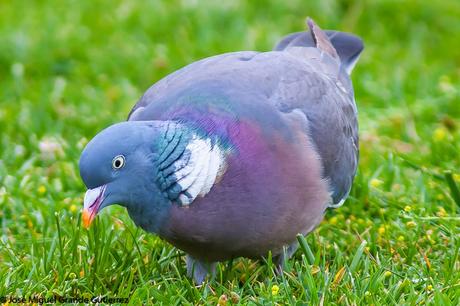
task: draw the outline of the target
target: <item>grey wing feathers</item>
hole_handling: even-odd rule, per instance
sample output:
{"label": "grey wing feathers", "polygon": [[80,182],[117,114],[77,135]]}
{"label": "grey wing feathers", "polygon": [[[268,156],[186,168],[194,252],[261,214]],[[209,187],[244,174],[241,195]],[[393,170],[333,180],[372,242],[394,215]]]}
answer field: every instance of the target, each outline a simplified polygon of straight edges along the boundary
{"label": "grey wing feathers", "polygon": [[304,112],[308,118],[310,135],[317,148],[323,162],[323,166],[324,176],[329,180],[332,190],[332,207],[340,206],[349,194],[356,171],[359,157],[358,142],[358,126],[354,102],[329,90],[320,100],[314,111],[310,108],[304,107]]}
{"label": "grey wing feathers", "polygon": [[[307,118],[309,126],[308,131],[322,160],[323,168],[323,177],[328,178],[331,188],[332,202],[331,207],[341,206],[349,194],[356,171],[359,154],[358,145],[358,132],[357,113],[352,86],[349,76],[363,48],[361,39],[353,35],[341,32],[331,31],[323,31],[309,18],[308,23],[310,31],[290,34],[286,37],[275,47],[275,51],[289,51],[291,47],[301,47],[314,48],[326,53],[332,58],[340,57],[340,65],[346,73],[342,72],[335,76],[327,73],[327,67],[338,65],[333,62],[320,63],[310,60],[314,72],[310,71],[297,76],[291,75],[297,81],[295,86],[290,85],[290,90],[283,89],[284,96],[278,97],[281,101],[290,101],[290,103],[285,103],[280,107],[281,111],[296,109],[301,109]],[[321,62],[327,58],[321,57]]]}
{"label": "grey wing feathers", "polygon": [[349,194],[356,171],[358,162],[358,126],[356,109],[352,93],[346,93],[339,88],[333,80],[322,76],[313,71],[295,71],[291,70],[291,79],[287,82],[281,82],[274,98],[277,102],[277,106],[280,111],[288,113],[296,109],[300,110],[305,114],[308,124],[308,133],[321,159],[323,167],[323,178],[328,180],[331,190],[332,202],[330,206],[335,207],[340,206]]}

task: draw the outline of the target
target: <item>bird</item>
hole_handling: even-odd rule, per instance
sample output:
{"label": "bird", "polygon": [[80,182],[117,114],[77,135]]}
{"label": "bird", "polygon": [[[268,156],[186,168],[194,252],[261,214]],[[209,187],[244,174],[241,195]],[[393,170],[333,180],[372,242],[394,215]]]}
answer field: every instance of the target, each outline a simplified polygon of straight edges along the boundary
{"label": "bird", "polygon": [[297,249],[297,234],[307,235],[319,225],[328,209],[340,207],[348,197],[357,169],[359,153],[358,120],[351,73],[364,47],[362,39],[353,34],[329,30],[324,31],[309,17],[306,30],[287,35],[269,52],[248,51],[232,52],[209,57],[192,63],[168,75],[151,86],[134,106],[125,121],[113,124],[96,134],[82,151],[79,162],[80,175],[87,189],[84,199],[82,216],[83,224],[87,228],[103,208],[115,204],[125,207],[130,217],[138,227],[161,238],[184,252],[187,275],[199,284],[214,275],[217,263],[240,257],[255,259],[265,258],[270,254],[281,271],[284,263]]}

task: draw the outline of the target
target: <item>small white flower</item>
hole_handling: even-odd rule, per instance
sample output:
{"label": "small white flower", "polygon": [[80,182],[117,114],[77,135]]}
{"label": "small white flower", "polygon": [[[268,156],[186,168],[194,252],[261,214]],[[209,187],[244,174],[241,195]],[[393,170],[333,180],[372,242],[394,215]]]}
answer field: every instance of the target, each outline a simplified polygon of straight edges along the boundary
{"label": "small white flower", "polygon": [[55,158],[63,155],[63,150],[62,146],[59,141],[53,138],[44,137],[39,143],[39,148],[42,158],[46,160],[54,159]]}

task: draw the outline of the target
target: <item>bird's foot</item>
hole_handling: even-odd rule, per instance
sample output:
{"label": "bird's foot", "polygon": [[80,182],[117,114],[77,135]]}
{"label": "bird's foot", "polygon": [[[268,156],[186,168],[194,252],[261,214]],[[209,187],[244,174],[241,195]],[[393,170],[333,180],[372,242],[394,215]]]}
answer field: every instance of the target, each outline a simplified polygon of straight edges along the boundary
{"label": "bird's foot", "polygon": [[210,263],[201,261],[194,258],[189,255],[186,256],[186,261],[187,273],[188,277],[193,278],[196,284],[202,284],[206,278],[208,274],[212,274],[211,275],[213,278],[215,274],[216,263]]}
{"label": "bird's foot", "polygon": [[286,260],[287,260],[294,254],[298,247],[298,243],[296,242],[295,242],[291,244],[291,245],[283,247],[283,251],[280,254],[273,257],[273,261],[275,265],[275,273],[280,276],[283,272],[285,265]]}

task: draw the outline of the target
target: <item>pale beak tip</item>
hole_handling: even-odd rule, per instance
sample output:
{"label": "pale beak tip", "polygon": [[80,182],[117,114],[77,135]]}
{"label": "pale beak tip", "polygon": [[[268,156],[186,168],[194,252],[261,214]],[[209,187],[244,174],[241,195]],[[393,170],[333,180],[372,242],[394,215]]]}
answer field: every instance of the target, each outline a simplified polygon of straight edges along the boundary
{"label": "pale beak tip", "polygon": [[82,219],[83,227],[88,228],[91,224],[99,210],[102,203],[104,199],[104,193],[107,185],[103,185],[92,189],[88,189],[85,194],[83,206]]}

